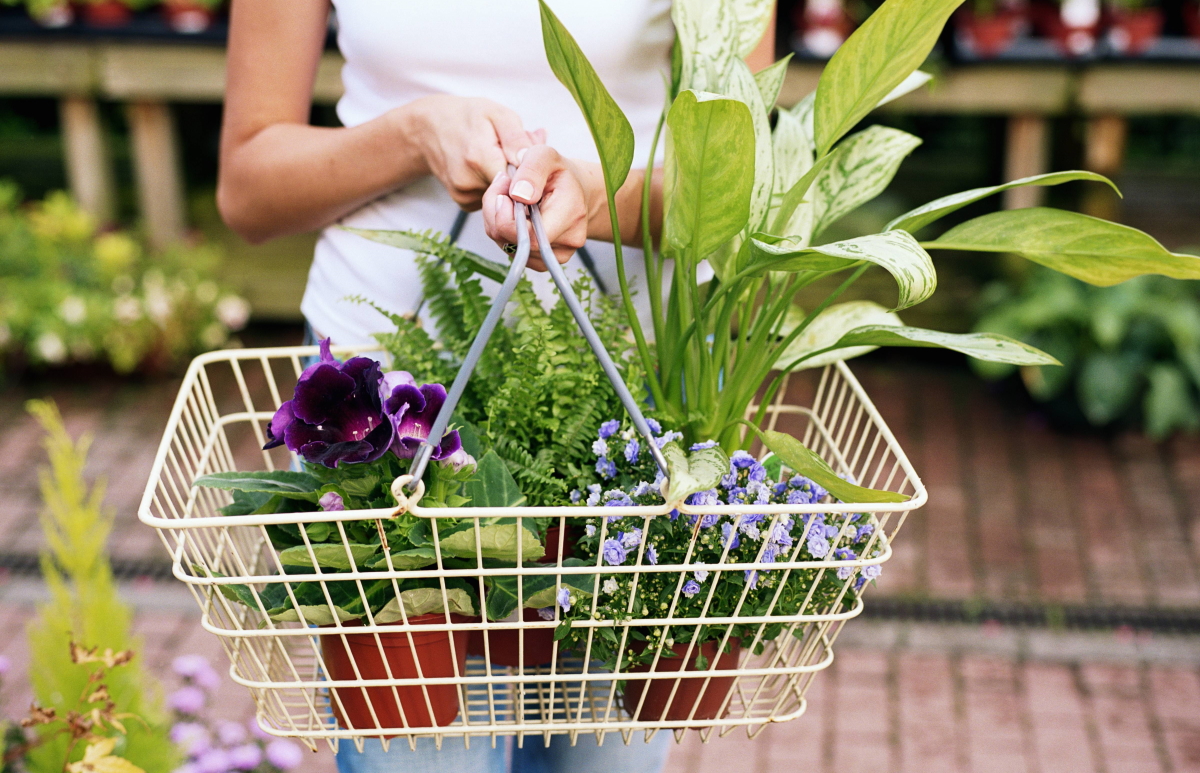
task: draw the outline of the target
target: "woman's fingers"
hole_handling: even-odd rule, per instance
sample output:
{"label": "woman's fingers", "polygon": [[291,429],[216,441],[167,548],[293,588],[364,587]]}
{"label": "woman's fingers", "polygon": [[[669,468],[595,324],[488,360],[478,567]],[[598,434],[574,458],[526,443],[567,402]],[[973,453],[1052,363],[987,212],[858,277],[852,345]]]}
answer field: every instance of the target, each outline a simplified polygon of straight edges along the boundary
{"label": "woman's fingers", "polygon": [[[521,154],[521,164],[513,171],[497,175],[484,195],[483,208],[487,235],[503,247],[517,242],[514,202],[528,205],[537,203],[556,259],[561,263],[567,262],[575,251],[585,243],[587,234],[588,210],[581,180],[574,166],[550,147],[533,145]],[[531,247],[529,267],[544,271],[545,265],[529,224]]]}
{"label": "woman's fingers", "polygon": [[562,168],[563,158],[552,148],[545,145],[536,145],[530,147],[523,152],[508,192],[514,199],[527,204],[537,203],[542,197],[548,179],[556,170]]}
{"label": "woman's fingers", "polygon": [[[500,105],[496,104],[488,113],[506,163],[518,165],[521,152],[534,145],[533,139],[525,129],[519,116],[513,111]],[[502,171],[504,167],[491,171],[493,175],[497,172]]]}

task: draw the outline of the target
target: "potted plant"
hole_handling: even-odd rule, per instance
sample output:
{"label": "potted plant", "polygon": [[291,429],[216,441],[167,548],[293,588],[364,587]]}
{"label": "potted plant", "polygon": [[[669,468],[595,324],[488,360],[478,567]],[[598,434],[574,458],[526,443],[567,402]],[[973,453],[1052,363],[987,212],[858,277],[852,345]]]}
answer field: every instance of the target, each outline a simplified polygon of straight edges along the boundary
{"label": "potted plant", "polygon": [[132,17],[132,8],[125,0],[84,0],[81,4],[83,18],[86,24],[95,27],[108,28],[124,26],[128,24]]}
{"label": "potted plant", "polygon": [[1108,7],[1108,21],[1107,40],[1113,51],[1124,56],[1136,56],[1143,53],[1158,40],[1161,35],[1164,19],[1162,11],[1153,0],[1114,0]]}
{"label": "potted plant", "polygon": [[991,58],[1003,53],[1010,48],[1018,36],[1026,30],[1027,22],[1022,4],[1004,3],[993,0],[974,0],[970,3],[963,5],[955,16],[956,41],[961,48],[979,58]]}
{"label": "potted plant", "polygon": [[1076,57],[1086,56],[1093,53],[1099,33],[1101,20],[1101,7],[1100,0],[1061,0],[1057,2],[1042,2],[1034,5],[1034,21],[1040,32],[1055,41],[1061,51],[1067,56]]}
{"label": "potted plant", "polygon": [[797,5],[793,11],[799,46],[811,55],[821,58],[829,58],[845,40],[853,30],[855,25],[854,20],[844,6],[842,0],[808,0],[802,6]]}
{"label": "potted plant", "polygon": [[73,8],[68,0],[4,0],[4,5],[17,5],[23,3],[29,16],[40,25],[49,28],[60,28],[70,25],[74,20],[75,16]]}
{"label": "potted plant", "polygon": [[169,26],[176,32],[184,34],[197,34],[206,30],[212,25],[217,11],[223,4],[225,0],[163,0],[163,12]]}

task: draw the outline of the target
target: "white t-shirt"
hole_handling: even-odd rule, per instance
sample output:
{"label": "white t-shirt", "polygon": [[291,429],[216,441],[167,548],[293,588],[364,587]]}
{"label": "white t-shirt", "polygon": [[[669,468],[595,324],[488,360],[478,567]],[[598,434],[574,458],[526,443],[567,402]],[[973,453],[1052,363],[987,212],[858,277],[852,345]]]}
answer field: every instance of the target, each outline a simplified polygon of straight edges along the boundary
{"label": "white t-shirt", "polygon": [[[599,160],[588,128],[570,93],[556,80],[545,59],[536,0],[334,0],[338,24],[338,43],[346,62],[342,74],[345,92],[336,109],[345,126],[356,126],[420,97],[437,93],[489,98],[519,113],[527,130],[547,129],[547,142],[567,157],[593,161]],[[670,0],[552,0],[548,3],[573,35],[632,124],[637,143],[634,166],[643,167],[663,104],[673,32],[670,21]],[[325,229],[318,242],[301,309],[315,330],[338,344],[372,343],[371,334],[388,329],[391,323],[368,306],[345,300],[359,294],[394,312],[412,311],[420,301],[421,289],[411,252],[381,245],[332,227]],[[343,219],[342,224],[360,228],[449,231],[459,210],[437,180],[429,176],[373,202]],[[484,234],[482,215],[473,213],[459,239],[460,246],[502,262],[505,254]],[[612,244],[588,243],[588,248],[610,293],[618,288]],[[632,283],[642,288],[642,252],[626,248],[625,257]],[[548,300],[556,293],[547,275],[530,273],[540,296]],[[584,270],[577,255],[567,266],[568,275]]]}

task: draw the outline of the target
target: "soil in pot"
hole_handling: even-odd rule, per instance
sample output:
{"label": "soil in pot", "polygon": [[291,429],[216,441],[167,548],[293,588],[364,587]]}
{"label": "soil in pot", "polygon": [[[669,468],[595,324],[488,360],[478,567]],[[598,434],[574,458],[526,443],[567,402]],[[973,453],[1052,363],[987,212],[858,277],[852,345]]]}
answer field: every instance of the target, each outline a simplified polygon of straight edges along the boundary
{"label": "soil in pot", "polygon": [[[719,640],[706,642],[698,648],[705,661],[706,669],[696,669],[697,653],[695,649],[685,658],[689,645],[685,643],[677,643],[671,648],[679,657],[660,657],[654,669],[654,673],[687,671],[696,674],[687,678],[640,680],[629,676],[624,693],[624,709],[637,721],[678,721],[719,719],[725,713],[722,709],[737,677],[705,676],[716,658],[716,671],[737,669],[740,652],[740,640],[731,639],[728,644],[729,651],[718,655]],[[631,673],[650,672],[650,665],[640,665],[631,669]],[[646,694],[639,711],[638,705],[644,691]]]}
{"label": "soil in pot", "polygon": [[[440,631],[382,632],[378,634],[360,633],[340,635],[321,635],[323,655],[330,680],[388,679],[388,667],[394,679],[418,678],[418,663],[423,678],[444,678],[465,674],[468,639],[468,631]],[[379,686],[360,688],[331,688],[331,700],[335,716],[342,727],[360,729],[447,726],[455,720],[459,712],[458,688],[454,685]],[[409,618],[409,624],[416,626],[444,623],[446,618],[441,612]],[[475,618],[451,614],[451,623],[474,622]],[[381,658],[380,643],[385,654]],[[454,646],[451,651],[451,632]]]}
{"label": "soil in pot", "polygon": [[129,23],[132,17],[132,13],[128,6],[118,0],[99,0],[99,2],[86,2],[83,6],[83,19],[90,26],[107,28],[123,26]]}
{"label": "soil in pot", "polygon": [[1162,10],[1158,8],[1141,8],[1129,10],[1114,9],[1107,35],[1109,44],[1115,52],[1123,55],[1134,56],[1142,54],[1160,38],[1164,20]]}

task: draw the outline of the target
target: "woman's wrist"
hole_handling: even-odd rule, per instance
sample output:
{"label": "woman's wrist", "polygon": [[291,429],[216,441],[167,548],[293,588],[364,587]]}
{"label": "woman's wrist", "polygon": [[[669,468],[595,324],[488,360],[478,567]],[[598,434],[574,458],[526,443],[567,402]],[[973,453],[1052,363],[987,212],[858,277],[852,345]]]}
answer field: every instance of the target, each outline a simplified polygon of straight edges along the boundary
{"label": "woman's wrist", "polygon": [[397,161],[397,177],[400,185],[415,178],[427,176],[433,173],[427,155],[428,119],[427,105],[423,98],[389,110],[383,117],[387,127],[387,133],[393,139],[394,147],[400,150],[394,157]]}

